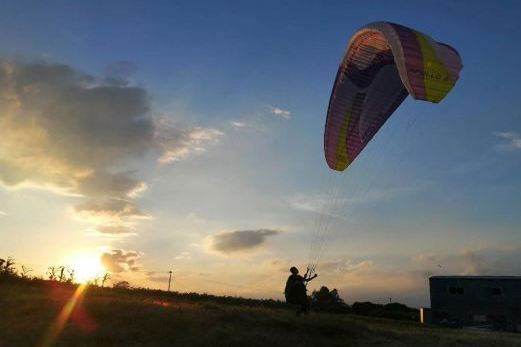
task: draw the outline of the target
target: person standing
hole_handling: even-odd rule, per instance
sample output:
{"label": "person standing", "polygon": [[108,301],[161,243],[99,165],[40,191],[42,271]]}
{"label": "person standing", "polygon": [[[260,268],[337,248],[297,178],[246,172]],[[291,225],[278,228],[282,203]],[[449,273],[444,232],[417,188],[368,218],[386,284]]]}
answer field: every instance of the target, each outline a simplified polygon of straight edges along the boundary
{"label": "person standing", "polygon": [[303,313],[307,314],[309,310],[309,302],[307,297],[307,293],[306,284],[310,281],[317,277],[317,274],[311,277],[307,278],[307,274],[303,277],[299,275],[299,270],[294,266],[290,268],[291,275],[288,278],[286,284],[284,294],[285,294],[286,302],[293,305],[297,307],[296,315],[299,316]]}

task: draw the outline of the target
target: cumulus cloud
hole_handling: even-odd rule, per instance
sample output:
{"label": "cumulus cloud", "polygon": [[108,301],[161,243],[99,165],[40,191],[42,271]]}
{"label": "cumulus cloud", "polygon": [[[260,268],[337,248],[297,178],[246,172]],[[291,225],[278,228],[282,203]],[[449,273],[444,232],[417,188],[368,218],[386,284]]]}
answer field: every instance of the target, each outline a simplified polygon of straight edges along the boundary
{"label": "cumulus cloud", "polygon": [[282,109],[277,107],[271,107],[270,109],[272,114],[283,118],[286,119],[290,119],[291,117],[291,112],[287,110]]}
{"label": "cumulus cloud", "polygon": [[211,237],[211,246],[213,249],[223,253],[230,253],[252,249],[257,247],[264,243],[268,237],[276,235],[280,233],[280,230],[268,229],[260,229],[256,230],[240,230],[220,233]]}
{"label": "cumulus cloud", "polygon": [[119,172],[118,168],[130,159],[141,158],[153,144],[154,126],[152,119],[146,116],[149,109],[147,92],[143,88],[100,84],[95,78],[81,73],[66,65],[60,64],[12,62],[0,61],[0,137],[2,141],[0,145],[0,180],[9,187],[27,183],[56,186],[73,193],[84,194],[101,194],[108,189],[110,195],[122,197],[141,186],[140,182],[130,177],[128,173]]}
{"label": "cumulus cloud", "polygon": [[117,273],[129,271],[138,271],[140,268],[138,261],[141,254],[135,251],[127,251],[120,249],[114,249],[109,252],[103,253],[101,257],[101,262],[108,272]]}
{"label": "cumulus cloud", "polygon": [[192,154],[205,152],[207,144],[215,143],[224,134],[220,130],[209,128],[205,128],[197,127],[189,129],[174,126],[172,122],[166,119],[161,119],[155,135],[156,141],[162,152],[159,162],[164,163],[169,163],[185,159]]}
{"label": "cumulus cloud", "polygon": [[504,140],[503,141],[502,143],[498,145],[498,148],[505,150],[521,150],[521,134],[514,132],[496,132],[495,135]]}
{"label": "cumulus cloud", "polygon": [[194,153],[205,151],[205,145],[216,140],[222,133],[218,130],[199,127],[189,128],[174,126],[164,119],[159,121],[154,120],[150,114],[149,94],[144,88],[132,85],[129,79],[137,68],[132,63],[118,62],[109,66],[101,79],[78,71],[68,65],[43,62],[28,62],[20,60],[0,60],[0,183],[9,189],[28,187],[37,187],[81,197],[85,199],[75,207],[75,211],[85,217],[118,219],[122,221],[144,215],[133,201],[139,193],[146,189],[146,183],[132,169],[146,154],[153,153],[164,163],[184,159]]}

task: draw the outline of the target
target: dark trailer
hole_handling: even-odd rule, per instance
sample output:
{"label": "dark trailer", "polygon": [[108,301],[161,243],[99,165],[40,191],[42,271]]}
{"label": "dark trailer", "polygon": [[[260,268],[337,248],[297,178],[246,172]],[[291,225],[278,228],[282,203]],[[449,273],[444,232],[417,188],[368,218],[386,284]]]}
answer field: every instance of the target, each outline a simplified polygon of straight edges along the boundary
{"label": "dark trailer", "polygon": [[454,324],[460,326],[489,326],[495,329],[521,332],[521,276],[433,276],[429,278],[431,304],[430,321],[435,324]]}

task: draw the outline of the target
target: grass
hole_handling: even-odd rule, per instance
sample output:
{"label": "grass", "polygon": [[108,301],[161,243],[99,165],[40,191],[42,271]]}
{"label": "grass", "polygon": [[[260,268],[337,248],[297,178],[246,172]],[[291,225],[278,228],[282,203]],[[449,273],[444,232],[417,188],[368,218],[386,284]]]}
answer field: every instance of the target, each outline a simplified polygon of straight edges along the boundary
{"label": "grass", "polygon": [[[115,290],[91,287],[86,290],[84,297],[73,311],[63,330],[51,345],[56,346],[268,346],[428,346],[499,346],[521,346],[521,334],[483,333],[423,326],[418,323],[343,314],[312,313],[308,316],[297,318],[290,309],[222,303],[211,299],[195,301],[185,297],[156,292]],[[20,282],[0,282],[0,346],[41,346],[56,318],[75,290],[75,286],[59,285],[44,282],[30,285]]]}

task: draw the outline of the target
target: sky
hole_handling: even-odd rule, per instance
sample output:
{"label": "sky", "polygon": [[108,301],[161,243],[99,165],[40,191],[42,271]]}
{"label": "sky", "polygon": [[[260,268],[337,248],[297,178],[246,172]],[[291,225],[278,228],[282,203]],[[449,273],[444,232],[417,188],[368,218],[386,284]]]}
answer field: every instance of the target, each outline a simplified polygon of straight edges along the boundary
{"label": "sky", "polygon": [[[308,288],[337,288],[345,301],[402,302],[414,306],[429,305],[428,277],[435,274],[519,275],[521,250],[521,99],[518,38],[521,34],[521,4],[514,1],[479,3],[468,1],[248,1],[118,1],[3,1],[0,20],[0,257],[11,256],[40,275],[49,265],[73,265],[80,259],[98,259],[115,281],[127,280],[134,286],[167,289],[168,271],[173,270],[173,290],[280,299],[290,265],[296,265],[304,273],[307,264],[319,259],[318,276]],[[323,129],[333,79],[350,37],[362,26],[381,19],[410,26],[458,49],[464,66],[456,86],[440,105],[407,99],[347,171],[339,174],[328,170],[323,153]]]}

